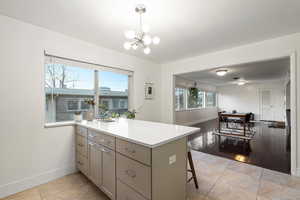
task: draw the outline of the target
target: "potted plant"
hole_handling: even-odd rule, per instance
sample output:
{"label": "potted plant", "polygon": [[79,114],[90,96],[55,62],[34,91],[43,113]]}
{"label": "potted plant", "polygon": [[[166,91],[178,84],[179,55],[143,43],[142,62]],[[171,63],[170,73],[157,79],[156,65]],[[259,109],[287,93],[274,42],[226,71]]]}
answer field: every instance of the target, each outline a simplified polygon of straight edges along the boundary
{"label": "potted plant", "polygon": [[137,111],[136,113],[136,110],[132,109],[134,110],[130,111],[128,109],[128,111],[124,113],[127,119],[135,119]]}
{"label": "potted plant", "polygon": [[74,114],[74,119],[77,123],[78,122],[82,121],[82,112],[80,111],[75,111]]}
{"label": "potted plant", "polygon": [[89,98],[91,99],[85,99],[85,101],[83,101],[89,105],[89,111],[88,109],[87,113],[86,117],[88,121],[92,121],[94,118],[94,110],[95,102],[93,98]]}

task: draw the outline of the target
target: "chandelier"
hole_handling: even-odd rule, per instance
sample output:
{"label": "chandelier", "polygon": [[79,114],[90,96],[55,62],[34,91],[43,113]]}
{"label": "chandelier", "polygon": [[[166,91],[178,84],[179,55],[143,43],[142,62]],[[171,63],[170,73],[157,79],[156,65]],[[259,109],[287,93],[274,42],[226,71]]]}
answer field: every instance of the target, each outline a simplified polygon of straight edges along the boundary
{"label": "chandelier", "polygon": [[149,31],[149,26],[145,25],[143,25],[142,16],[146,11],[146,9],[145,5],[142,4],[136,5],[135,12],[139,14],[139,25],[136,31],[131,30],[127,31],[125,31],[125,37],[129,40],[131,40],[124,43],[124,47],[127,51],[131,49],[136,50],[139,48],[143,49],[143,50],[145,54],[149,54],[151,51],[149,45],[153,44],[156,45],[160,43],[160,38],[156,36],[152,38],[148,33]]}

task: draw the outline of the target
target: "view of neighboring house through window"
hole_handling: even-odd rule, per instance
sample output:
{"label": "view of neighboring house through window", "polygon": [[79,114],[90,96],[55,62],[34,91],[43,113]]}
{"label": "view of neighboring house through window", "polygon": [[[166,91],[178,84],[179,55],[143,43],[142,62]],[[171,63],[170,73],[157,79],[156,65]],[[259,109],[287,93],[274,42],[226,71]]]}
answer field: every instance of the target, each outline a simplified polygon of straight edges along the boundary
{"label": "view of neighboring house through window", "polygon": [[77,111],[83,112],[83,117],[87,109],[86,105],[81,106],[81,102],[85,99],[93,96],[94,84],[94,70],[88,69],[84,69],[76,67],[63,65],[63,64],[50,63],[45,65],[45,91],[47,108],[46,113],[46,122],[51,122],[68,121],[73,120],[74,113]]}
{"label": "view of neighboring house through window", "polygon": [[[81,113],[85,120],[87,111],[97,108],[106,108],[104,110],[121,114],[128,110],[128,75],[121,74],[107,71],[90,69],[76,66],[69,66],[69,64],[65,64],[46,62],[45,67],[45,80],[46,122],[51,122],[70,121],[74,119],[74,115],[77,111]],[[92,106],[86,102],[90,99],[94,100],[96,106]],[[99,94],[98,102],[95,102],[95,94]],[[100,109],[96,116],[98,116],[102,110]],[[96,85],[98,89],[95,89]]]}
{"label": "view of neighboring house through window", "polygon": [[216,94],[215,92],[211,92],[203,91],[198,89],[197,95],[193,95],[189,93],[191,92],[189,88],[185,88],[177,87],[175,89],[175,109],[176,111],[194,109],[209,107],[215,107],[216,105]]}
{"label": "view of neighboring house through window", "polygon": [[[128,75],[120,74],[114,72],[104,71],[99,71],[99,85],[101,85],[101,88],[99,93],[99,97],[100,101],[104,106],[107,109],[111,112],[115,112],[121,114],[127,111],[128,109]],[[123,102],[123,107],[121,106],[121,102]],[[101,113],[101,108],[100,111]]]}

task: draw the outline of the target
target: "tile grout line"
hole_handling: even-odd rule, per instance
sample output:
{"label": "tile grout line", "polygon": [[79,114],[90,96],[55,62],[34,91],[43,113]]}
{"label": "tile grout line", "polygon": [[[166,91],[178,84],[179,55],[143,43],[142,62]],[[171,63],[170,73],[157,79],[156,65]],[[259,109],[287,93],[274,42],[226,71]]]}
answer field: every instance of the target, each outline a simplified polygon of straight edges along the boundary
{"label": "tile grout line", "polygon": [[258,200],[258,196],[261,185],[261,183],[263,175],[265,169],[263,167],[261,173],[261,174],[259,178],[259,182],[258,189],[256,195],[256,200]]}
{"label": "tile grout line", "polygon": [[220,175],[212,186],[210,190],[209,190],[205,196],[205,198],[208,197],[209,193],[211,193],[211,192],[216,185],[220,178],[222,178],[225,174],[225,172],[229,165],[232,161],[229,161],[226,165],[226,166],[223,171],[221,175]]}

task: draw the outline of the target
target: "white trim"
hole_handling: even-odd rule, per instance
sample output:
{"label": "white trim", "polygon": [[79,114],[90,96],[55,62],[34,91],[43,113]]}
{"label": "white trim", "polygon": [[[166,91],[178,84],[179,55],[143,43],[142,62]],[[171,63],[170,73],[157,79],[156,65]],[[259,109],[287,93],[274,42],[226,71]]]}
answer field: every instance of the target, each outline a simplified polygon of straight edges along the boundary
{"label": "white trim", "polygon": [[64,176],[70,174],[75,173],[77,170],[74,163],[74,165],[69,166],[65,168],[59,168],[45,172],[45,173],[40,174],[30,177],[25,178],[21,180],[16,181],[6,184],[0,186],[0,198],[2,198],[31,188],[48,182]]}
{"label": "white trim", "polygon": [[75,121],[63,121],[65,122],[60,122],[48,123],[44,124],[44,128],[52,128],[59,127],[68,126],[72,126],[76,124]]}
{"label": "white trim", "polygon": [[290,99],[291,117],[291,174],[300,176],[299,167],[297,170],[297,161],[298,161],[297,157],[299,156],[298,153],[297,143],[298,143],[297,139],[298,139],[297,133],[299,133],[298,128],[298,119],[297,110],[298,100],[300,93],[297,93],[297,86],[298,82],[297,77],[300,70],[297,69],[297,57],[296,52],[295,52],[290,55],[291,83],[291,95]]}

